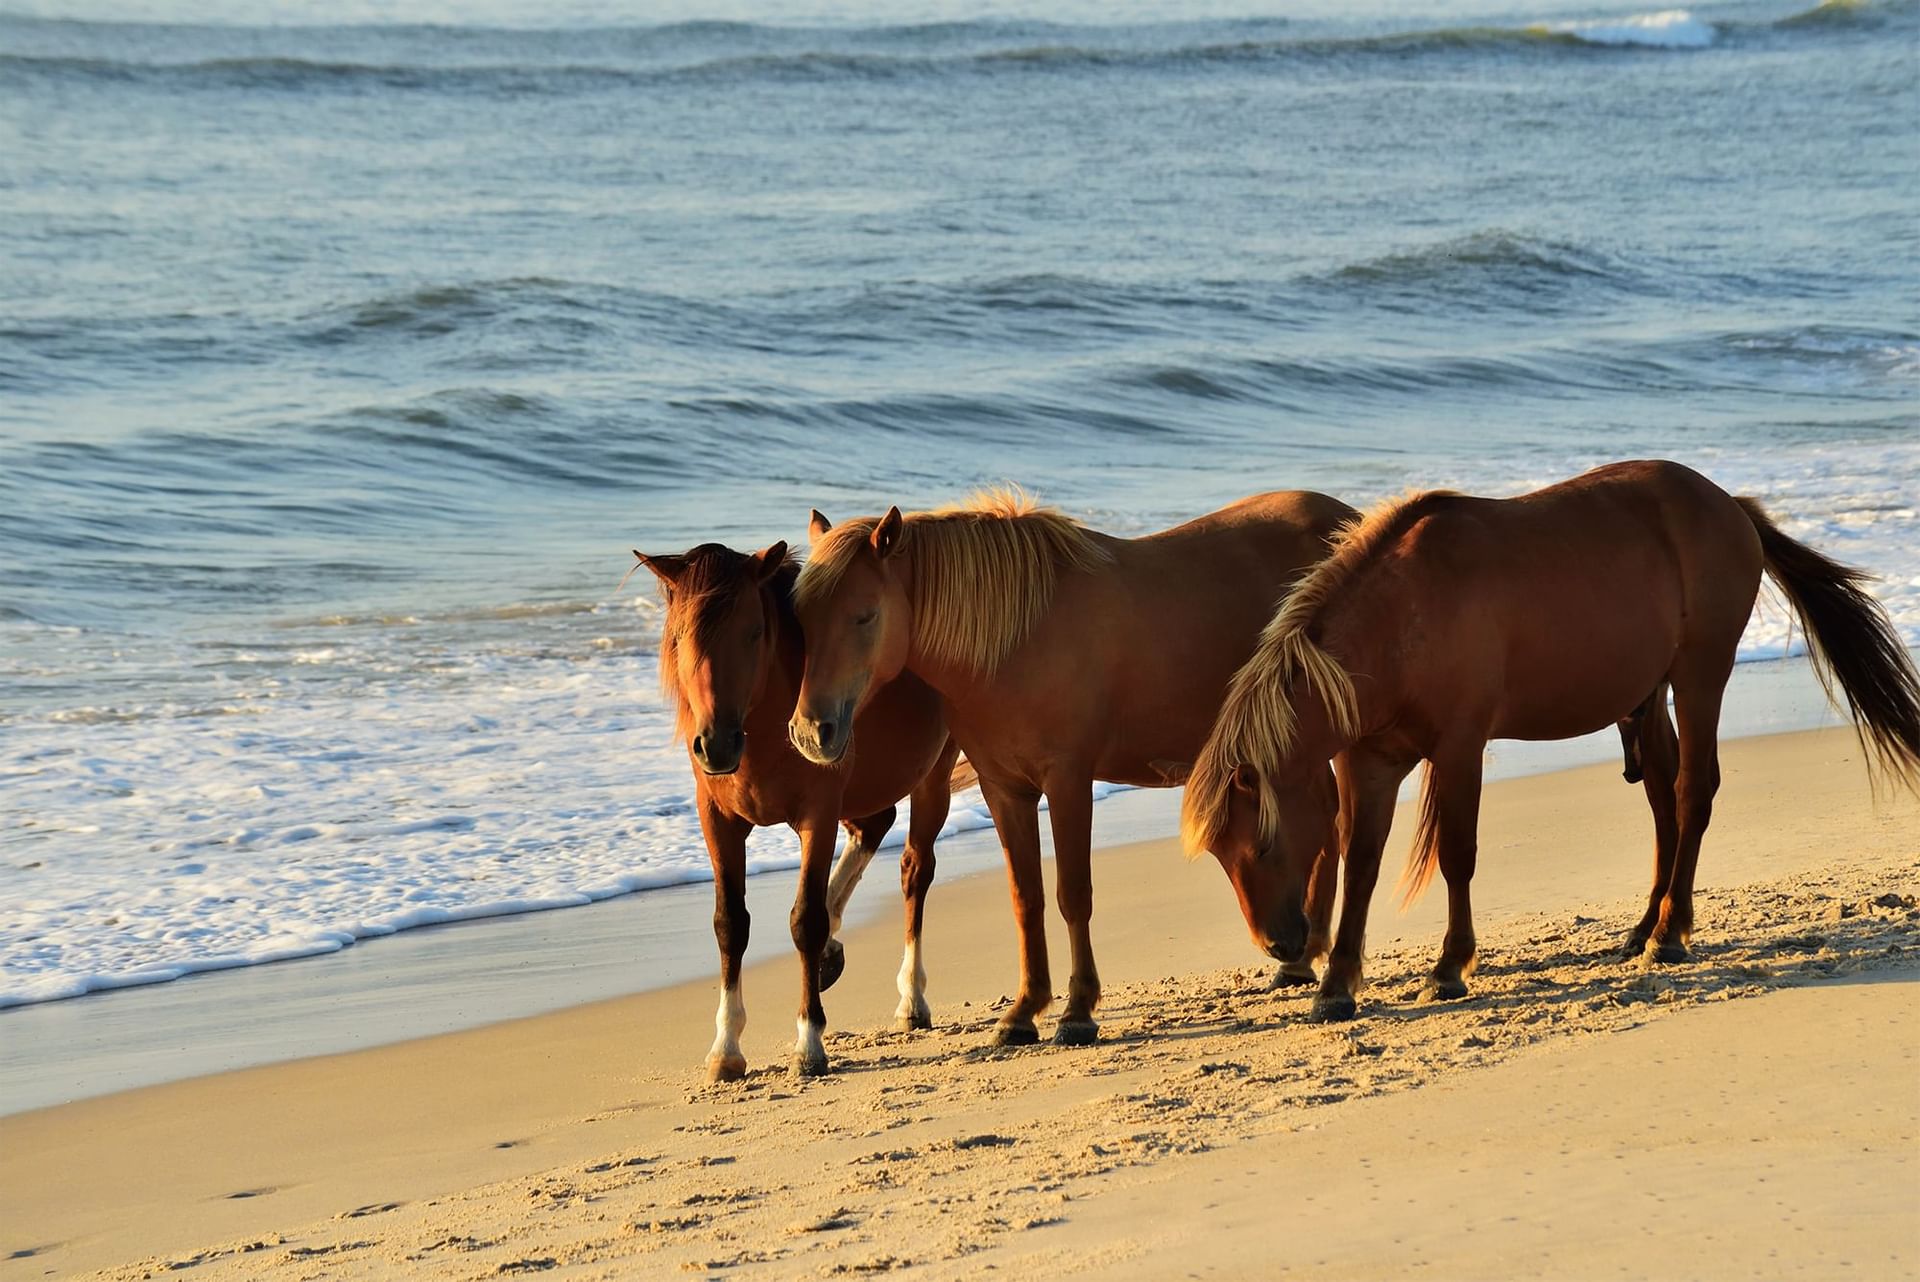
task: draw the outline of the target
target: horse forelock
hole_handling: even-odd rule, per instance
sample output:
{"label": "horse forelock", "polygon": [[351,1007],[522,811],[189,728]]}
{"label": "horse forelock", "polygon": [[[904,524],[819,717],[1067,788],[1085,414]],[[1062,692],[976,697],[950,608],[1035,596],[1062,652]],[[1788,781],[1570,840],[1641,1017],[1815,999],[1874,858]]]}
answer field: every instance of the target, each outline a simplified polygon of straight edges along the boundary
{"label": "horse forelock", "polygon": [[[918,650],[930,660],[989,675],[1033,629],[1052,604],[1059,570],[1096,570],[1112,559],[1081,524],[1053,509],[1041,507],[1017,486],[983,491],[958,504],[904,516],[897,554],[908,558],[912,573],[911,622]],[[869,544],[879,518],[861,517],[833,527],[814,544],[796,587],[796,602],[803,606],[831,594]]]}
{"label": "horse forelock", "polygon": [[[743,592],[760,590],[755,557],[718,544],[702,544],[686,555],[686,566],[672,587],[659,648],[659,675],[663,700],[675,708],[675,739],[683,739],[690,732],[692,711],[679,682],[680,657],[683,649],[710,646],[717,630],[737,605]],[[774,578],[776,604],[799,566],[789,555]]]}
{"label": "horse forelock", "polygon": [[1292,697],[1295,681],[1320,701],[1335,732],[1350,739],[1360,733],[1357,693],[1351,674],[1314,636],[1323,609],[1400,534],[1440,502],[1457,496],[1452,491],[1427,491],[1389,500],[1342,525],[1330,541],[1330,552],[1289,589],[1261,634],[1253,656],[1235,674],[1214,726],[1189,775],[1182,810],[1182,844],[1191,858],[1213,847],[1225,829],[1234,771],[1244,764],[1257,776],[1260,841],[1266,846],[1278,834],[1279,800],[1271,779],[1292,749],[1299,721]]}

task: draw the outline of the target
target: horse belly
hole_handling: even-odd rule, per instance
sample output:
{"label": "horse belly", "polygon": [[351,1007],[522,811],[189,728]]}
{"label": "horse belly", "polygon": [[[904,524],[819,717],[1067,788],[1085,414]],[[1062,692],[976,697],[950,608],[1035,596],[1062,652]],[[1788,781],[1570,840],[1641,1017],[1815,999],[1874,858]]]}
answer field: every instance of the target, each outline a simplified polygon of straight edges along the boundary
{"label": "horse belly", "polygon": [[1493,737],[1529,740],[1556,740],[1586,735],[1613,725],[1640,704],[1666,676],[1674,651],[1673,643],[1645,635],[1632,644],[1613,647],[1588,645],[1568,647],[1552,657],[1540,656],[1519,665],[1509,658],[1508,679],[1493,730]]}

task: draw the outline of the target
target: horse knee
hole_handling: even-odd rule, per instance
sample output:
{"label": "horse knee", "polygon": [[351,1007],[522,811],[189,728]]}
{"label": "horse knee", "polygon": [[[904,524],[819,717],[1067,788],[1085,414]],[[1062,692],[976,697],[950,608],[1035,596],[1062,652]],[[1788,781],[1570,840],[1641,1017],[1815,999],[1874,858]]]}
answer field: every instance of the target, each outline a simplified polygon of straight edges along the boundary
{"label": "horse knee", "polygon": [[933,851],[929,848],[920,848],[910,843],[903,856],[901,867],[901,881],[903,895],[909,898],[923,896],[934,878],[935,860]]}
{"label": "horse knee", "polygon": [[737,956],[744,952],[748,939],[750,918],[743,901],[737,904],[725,904],[716,909],[713,919],[713,924],[716,941],[721,953]]}
{"label": "horse knee", "polygon": [[808,901],[796,904],[790,917],[790,933],[795,946],[804,954],[811,955],[823,948],[829,935],[829,914],[825,904]]}

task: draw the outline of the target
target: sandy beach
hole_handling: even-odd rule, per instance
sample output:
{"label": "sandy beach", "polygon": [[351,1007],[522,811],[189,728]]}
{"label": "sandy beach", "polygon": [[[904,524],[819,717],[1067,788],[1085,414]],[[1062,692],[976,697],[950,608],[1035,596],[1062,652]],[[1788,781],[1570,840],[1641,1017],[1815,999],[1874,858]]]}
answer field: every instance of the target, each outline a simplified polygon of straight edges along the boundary
{"label": "sandy beach", "polygon": [[154,1086],[0,1119],[0,1277],[487,1277],[503,1275],[784,1277],[903,1272],[910,1276],[1393,1276],[1900,1277],[1920,1267],[1920,806],[1905,796],[1873,801],[1852,735],[1832,730],[1732,742],[1702,873],[1695,961],[1652,971],[1613,952],[1644,893],[1650,829],[1643,800],[1607,765],[1489,786],[1475,898],[1482,960],[1468,1001],[1437,1007],[1412,1000],[1439,938],[1440,896],[1396,916],[1383,885],[1360,1020],[1311,1026],[1300,990],[1269,991],[1221,872],[1159,840],[1102,850],[1096,860],[1096,939],[1107,987],[1100,1046],[990,1051],[987,1032],[1016,975],[1003,880],[986,874],[937,885],[927,916],[934,1032],[891,1032],[897,928],[887,919],[849,933],[847,975],[830,995],[832,1077],[804,1082],[787,1073],[794,968],[780,957],[748,971],[750,1078],[714,1087],[701,1079],[714,991],[696,983],[443,1036]]}

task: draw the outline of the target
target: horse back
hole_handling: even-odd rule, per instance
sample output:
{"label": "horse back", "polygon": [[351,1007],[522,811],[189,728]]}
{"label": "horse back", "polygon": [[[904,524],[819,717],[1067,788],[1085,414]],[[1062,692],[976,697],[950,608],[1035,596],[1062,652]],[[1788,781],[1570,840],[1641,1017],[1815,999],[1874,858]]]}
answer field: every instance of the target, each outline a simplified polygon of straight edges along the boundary
{"label": "horse back", "polygon": [[1351,594],[1337,626],[1344,648],[1390,650],[1375,669],[1397,671],[1407,699],[1425,706],[1432,725],[1484,722],[1491,737],[1558,738],[1602,728],[1632,708],[1669,673],[1682,649],[1733,651],[1757,592],[1760,567],[1757,538],[1735,501],[1701,475],[1672,462],[1634,462],[1602,468],[1511,500],[1448,496],[1426,505],[1379,558],[1383,563]]}

